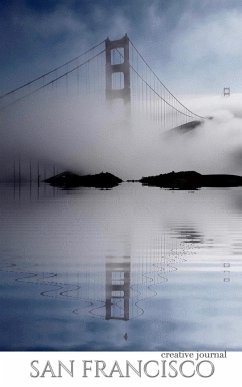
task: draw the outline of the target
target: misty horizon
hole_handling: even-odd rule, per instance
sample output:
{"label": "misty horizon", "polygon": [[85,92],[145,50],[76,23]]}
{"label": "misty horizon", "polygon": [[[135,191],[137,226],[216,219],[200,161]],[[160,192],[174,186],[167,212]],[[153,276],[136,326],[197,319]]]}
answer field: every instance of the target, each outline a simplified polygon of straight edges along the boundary
{"label": "misty horizon", "polygon": [[128,119],[125,115],[125,111],[120,108],[102,105],[98,108],[95,104],[69,98],[60,99],[49,105],[49,101],[39,98],[26,107],[16,107],[10,116],[6,111],[2,118],[2,125],[4,129],[1,145],[1,164],[0,169],[1,177],[13,176],[13,162],[20,160],[28,171],[27,164],[31,161],[36,169],[38,162],[53,172],[53,165],[60,171],[69,170],[81,174],[95,174],[103,171],[113,173],[124,180],[140,178],[144,176],[182,170],[195,170],[201,173],[229,173],[240,174],[241,162],[241,150],[238,139],[241,135],[240,126],[241,122],[240,101],[241,95],[233,95],[228,98],[220,97],[197,97],[186,101],[197,111],[213,116],[213,120],[206,120],[198,127],[188,133],[166,136],[170,132],[160,130],[155,124],[138,116],[132,116]]}

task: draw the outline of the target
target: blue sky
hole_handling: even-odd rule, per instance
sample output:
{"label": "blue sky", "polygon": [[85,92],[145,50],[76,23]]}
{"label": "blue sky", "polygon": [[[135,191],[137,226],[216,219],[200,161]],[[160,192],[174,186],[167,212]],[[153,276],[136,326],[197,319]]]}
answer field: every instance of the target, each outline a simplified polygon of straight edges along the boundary
{"label": "blue sky", "polygon": [[224,86],[230,86],[234,92],[240,92],[242,88],[242,3],[238,0],[205,0],[201,1],[193,0],[130,0],[116,1],[104,0],[100,1],[94,0],[85,1],[69,0],[10,0],[0,2],[1,9],[0,16],[0,31],[1,35],[0,44],[1,55],[0,64],[0,92],[2,93],[32,78],[41,74],[75,56],[86,48],[107,37],[116,38],[127,32],[129,36],[165,84],[178,94],[201,93],[220,94]]}

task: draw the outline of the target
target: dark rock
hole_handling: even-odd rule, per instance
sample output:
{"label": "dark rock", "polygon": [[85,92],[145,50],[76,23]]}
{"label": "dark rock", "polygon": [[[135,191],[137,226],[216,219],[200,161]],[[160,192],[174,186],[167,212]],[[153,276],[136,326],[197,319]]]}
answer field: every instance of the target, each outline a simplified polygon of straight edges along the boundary
{"label": "dark rock", "polygon": [[237,175],[230,175],[224,174],[221,174],[217,175],[203,175],[203,181],[204,179],[203,186],[212,187],[231,187],[242,186],[242,177]]}
{"label": "dark rock", "polygon": [[64,188],[85,187],[107,188],[111,188],[116,186],[122,182],[121,179],[107,172],[105,173],[103,172],[99,174],[91,175],[85,175],[81,176],[77,174],[67,171],[59,174],[55,176],[49,178],[44,181],[48,183],[53,186]]}
{"label": "dark rock", "polygon": [[162,174],[155,176],[143,177],[139,181],[144,185],[162,187],[166,188],[189,189],[195,189],[203,187],[229,187],[242,186],[242,176],[232,175],[219,174],[211,175],[203,175],[197,172],[193,171],[183,171],[181,172],[171,172],[166,174]]}

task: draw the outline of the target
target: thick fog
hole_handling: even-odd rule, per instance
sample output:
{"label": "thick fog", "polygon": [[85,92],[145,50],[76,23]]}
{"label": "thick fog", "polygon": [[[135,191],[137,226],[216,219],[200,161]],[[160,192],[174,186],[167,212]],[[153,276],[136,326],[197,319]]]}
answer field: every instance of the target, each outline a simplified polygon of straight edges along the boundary
{"label": "thick fog", "polygon": [[8,108],[1,112],[1,143],[0,147],[1,159],[0,171],[2,177],[12,174],[13,161],[21,160],[23,164],[30,161],[35,165],[39,161],[41,166],[45,165],[49,167],[55,165],[59,171],[68,169],[83,174],[108,171],[124,179],[130,179],[172,171],[187,170],[195,170],[202,173],[231,173],[242,174],[242,95],[237,94],[229,97],[217,96],[192,96],[183,98],[184,103],[198,113],[214,118],[206,120],[198,127],[188,132],[172,131],[165,130],[141,115],[129,114],[124,106],[116,104],[101,104],[97,98],[87,99],[69,97],[55,100],[41,96],[17,104]]}

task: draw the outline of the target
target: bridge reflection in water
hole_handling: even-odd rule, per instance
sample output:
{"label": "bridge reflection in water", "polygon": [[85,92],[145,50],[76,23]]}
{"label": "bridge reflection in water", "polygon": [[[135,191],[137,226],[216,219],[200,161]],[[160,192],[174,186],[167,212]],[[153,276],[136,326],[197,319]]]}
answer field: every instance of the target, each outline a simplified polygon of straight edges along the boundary
{"label": "bridge reflection in water", "polygon": [[107,320],[121,320],[126,321],[138,318],[145,313],[145,302],[149,299],[156,297],[161,289],[162,285],[168,282],[168,278],[170,273],[177,270],[180,263],[185,262],[188,255],[194,253],[192,245],[178,240],[173,237],[166,237],[162,236],[160,241],[159,239],[154,243],[152,248],[140,252],[138,257],[128,255],[118,256],[110,255],[106,256],[103,264],[93,268],[92,262],[84,267],[82,272],[78,272],[78,290],[73,292],[73,289],[66,288],[65,295],[90,302],[88,307],[75,309],[74,313],[78,315],[88,314],[90,316]]}
{"label": "bridge reflection in water", "polygon": [[[0,268],[1,296],[1,348],[27,349],[94,350],[170,350],[190,348],[212,350],[224,348],[225,342],[228,348],[241,348],[241,333],[239,329],[241,321],[241,258],[241,215],[237,202],[241,195],[241,190],[200,190],[193,193],[146,188],[139,185],[125,184],[117,189],[106,191],[94,190],[56,191],[55,197],[47,186],[45,193],[40,185],[40,197],[36,196],[37,188],[33,187],[31,199],[27,188],[22,187],[21,198],[14,200],[8,186],[1,193],[1,264]],[[232,328],[228,331],[228,323]]]}
{"label": "bridge reflection in water", "polygon": [[105,314],[105,319],[108,320],[112,319],[129,320],[130,308],[130,271],[131,269],[130,256],[125,256],[118,260],[114,260],[112,256],[106,258],[106,291]]}
{"label": "bridge reflection in water", "polygon": [[19,265],[13,263],[2,266],[1,272],[11,273],[13,279],[20,284],[32,284],[37,290],[41,286],[40,296],[60,300],[66,300],[75,301],[77,307],[72,311],[74,314],[84,318],[90,317],[99,318],[106,320],[121,320],[126,321],[138,318],[145,313],[145,301],[158,295],[162,285],[168,281],[169,273],[176,271],[179,264],[186,261],[186,257],[190,254],[191,244],[185,243],[173,237],[163,237],[154,242],[152,247],[146,249],[137,256],[125,255],[121,256],[107,255],[101,264],[97,265],[90,260],[89,263],[85,262],[78,271],[56,272],[38,272],[23,270],[20,269]]}

